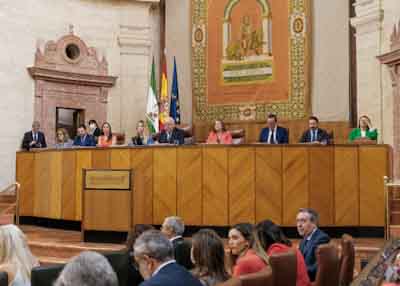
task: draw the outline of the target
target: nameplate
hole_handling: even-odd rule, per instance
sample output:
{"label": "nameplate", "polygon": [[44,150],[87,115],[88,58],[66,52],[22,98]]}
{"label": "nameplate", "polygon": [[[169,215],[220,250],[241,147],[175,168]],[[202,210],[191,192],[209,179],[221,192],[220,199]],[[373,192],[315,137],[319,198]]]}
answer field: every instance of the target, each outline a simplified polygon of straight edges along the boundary
{"label": "nameplate", "polygon": [[84,189],[89,190],[130,190],[131,180],[131,170],[84,170],[85,174],[84,175]]}

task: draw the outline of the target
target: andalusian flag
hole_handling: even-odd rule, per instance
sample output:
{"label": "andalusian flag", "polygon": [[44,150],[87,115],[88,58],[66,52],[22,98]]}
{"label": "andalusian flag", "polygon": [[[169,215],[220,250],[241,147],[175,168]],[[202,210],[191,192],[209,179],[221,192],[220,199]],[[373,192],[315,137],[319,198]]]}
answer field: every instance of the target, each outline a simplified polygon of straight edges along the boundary
{"label": "andalusian flag", "polygon": [[153,58],[151,74],[149,90],[147,102],[146,115],[146,119],[148,127],[150,133],[155,133],[159,132],[159,111],[156,93],[156,82],[155,69],[154,56]]}
{"label": "andalusian flag", "polygon": [[167,69],[166,58],[164,57],[162,69],[161,87],[160,102],[160,119],[159,117],[160,125],[160,130],[164,129],[164,124],[169,115],[169,103],[168,90]]}
{"label": "andalusian flag", "polygon": [[179,89],[177,71],[177,69],[176,60],[174,56],[174,63],[173,78],[171,94],[170,114],[170,118],[171,117],[175,120],[176,124],[180,124],[181,122],[180,106],[179,99]]}

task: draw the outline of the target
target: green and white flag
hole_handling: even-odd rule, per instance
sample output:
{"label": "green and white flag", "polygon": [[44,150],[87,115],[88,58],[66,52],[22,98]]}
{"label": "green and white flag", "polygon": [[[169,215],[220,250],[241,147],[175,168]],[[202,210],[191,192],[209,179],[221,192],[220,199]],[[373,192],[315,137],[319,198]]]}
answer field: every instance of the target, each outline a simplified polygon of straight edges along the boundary
{"label": "green and white flag", "polygon": [[159,132],[159,110],[157,98],[156,93],[156,82],[155,69],[154,56],[153,58],[151,74],[147,103],[146,114],[146,119],[148,127],[150,133],[155,133]]}

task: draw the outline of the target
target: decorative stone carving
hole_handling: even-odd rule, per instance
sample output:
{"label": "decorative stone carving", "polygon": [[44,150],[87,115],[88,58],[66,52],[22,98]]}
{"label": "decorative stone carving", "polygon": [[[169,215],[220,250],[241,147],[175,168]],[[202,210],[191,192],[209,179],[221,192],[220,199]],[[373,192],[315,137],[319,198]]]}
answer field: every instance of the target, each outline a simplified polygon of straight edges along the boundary
{"label": "decorative stone carving", "polygon": [[56,117],[56,108],[63,108],[80,109],[84,111],[86,121],[93,118],[99,122],[105,121],[107,117],[107,100],[109,88],[115,85],[116,77],[108,76],[108,63],[104,56],[100,59],[96,49],[92,47],[88,47],[83,40],[73,34],[73,26],[70,26],[70,33],[55,41],[49,41],[46,43],[43,51],[38,47],[35,54],[35,63],[33,67],[29,67],[28,71],[35,81],[35,100],[34,119],[40,122],[47,139],[50,144],[54,143],[55,139]]}

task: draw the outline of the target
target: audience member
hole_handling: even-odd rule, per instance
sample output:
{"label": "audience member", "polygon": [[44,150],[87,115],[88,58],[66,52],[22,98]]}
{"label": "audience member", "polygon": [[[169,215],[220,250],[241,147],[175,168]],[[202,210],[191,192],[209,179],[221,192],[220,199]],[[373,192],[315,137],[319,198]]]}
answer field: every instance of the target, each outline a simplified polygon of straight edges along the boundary
{"label": "audience member", "polygon": [[356,140],[372,140],[376,141],[378,138],[378,133],[376,128],[372,128],[372,126],[371,121],[369,117],[364,115],[359,118],[359,123],[358,128],[353,129],[349,135],[349,141],[352,142]]}
{"label": "audience member", "polygon": [[67,130],[64,128],[59,128],[56,133],[56,142],[55,147],[58,148],[62,149],[63,148],[69,148],[73,146],[73,142],[69,137]]}
{"label": "audience member", "polygon": [[278,126],[277,121],[277,116],[274,114],[269,114],[267,120],[267,127],[262,129],[259,140],[260,142],[270,144],[287,144],[289,143],[288,132],[285,128]]}
{"label": "audience member", "polygon": [[117,139],[115,135],[113,135],[111,126],[108,122],[104,122],[101,129],[102,130],[102,134],[103,135],[99,136],[97,146],[102,147],[108,147],[115,146],[117,141]]}
{"label": "audience member", "polygon": [[105,257],[98,253],[90,251],[85,251],[75,257],[66,265],[55,283],[55,286],[118,286],[118,279],[113,269]]}
{"label": "audience member", "polygon": [[300,143],[315,143],[328,144],[329,142],[329,137],[328,133],[324,130],[319,128],[319,121],[317,117],[314,116],[310,116],[312,117],[309,117],[309,129],[304,132],[300,140]]}
{"label": "audience member", "polygon": [[27,243],[26,237],[18,227],[14,225],[4,225],[0,227],[0,270],[8,273],[9,285],[16,286],[27,286],[31,285],[30,282],[31,272],[32,268],[39,265],[38,261],[32,254]]}
{"label": "audience member", "polygon": [[314,282],[316,275],[318,266],[316,256],[316,251],[319,245],[329,243],[330,239],[328,235],[318,228],[318,224],[319,216],[315,210],[307,208],[299,209],[296,219],[298,233],[303,237],[299,247],[305,261],[310,280]]}
{"label": "audience member", "polygon": [[146,133],[146,132],[145,122],[142,120],[139,121],[138,122],[136,128],[137,133],[135,137],[132,138],[132,140],[129,145],[131,146],[142,145],[150,145],[154,143],[153,138]]}
{"label": "audience member", "polygon": [[184,267],[189,270],[193,268],[193,264],[192,264],[190,256],[191,248],[191,244],[187,241],[184,240],[183,235],[185,229],[183,220],[180,217],[173,216],[165,218],[165,219],[161,227],[161,232],[169,239],[173,246],[174,251],[174,255],[176,262]]}
{"label": "audience member", "polygon": [[230,132],[226,130],[224,122],[221,120],[216,120],[214,124],[213,128],[209,134],[206,143],[209,144],[232,144],[232,136]]}
{"label": "audience member", "polygon": [[96,142],[98,138],[101,134],[101,131],[96,120],[92,119],[88,122],[89,127],[88,134],[92,135],[96,140]]}
{"label": "audience member", "polygon": [[86,127],[84,124],[82,124],[78,127],[77,132],[78,135],[75,138],[73,145],[76,146],[88,147],[89,146],[96,146],[96,143],[94,137],[91,135],[87,134]]}
{"label": "audience member", "polygon": [[173,260],[173,245],[160,231],[150,230],[141,234],[134,244],[134,251],[135,259],[138,265],[139,270],[145,280],[144,282],[139,285],[144,286],[202,286],[202,284],[189,272],[183,267],[177,264],[175,260]]}
{"label": "audience member", "polygon": [[301,252],[297,249],[292,249],[292,244],[290,240],[286,238],[281,229],[270,220],[266,220],[257,224],[255,228],[255,248],[257,253],[262,257],[265,253],[267,257],[268,257],[276,253],[285,253],[291,251],[296,251],[297,263],[297,277],[296,286],[310,286],[310,280],[307,271],[307,267]]}
{"label": "audience member", "polygon": [[129,285],[133,286],[138,285],[142,282],[144,281],[144,280],[136,266],[135,262],[134,261],[134,244],[137,238],[143,233],[148,230],[151,230],[155,228],[151,225],[142,224],[138,224],[134,226],[134,227],[128,235],[126,243],[126,248],[132,260],[130,264],[128,264],[128,281],[127,285]]}
{"label": "audience member", "polygon": [[25,133],[23,138],[22,145],[22,149],[31,150],[29,149],[36,148],[46,148],[47,146],[44,133],[43,134],[40,130],[40,124],[37,120],[32,123],[32,130]]}
{"label": "audience member", "polygon": [[223,242],[222,240],[214,230],[208,229],[202,229],[192,237],[191,259],[194,265],[194,268],[191,273],[205,286],[213,286],[218,283],[221,283],[229,279],[229,275],[226,270],[225,263],[225,254]]}
{"label": "audience member", "polygon": [[180,129],[175,126],[175,120],[171,117],[167,117],[166,122],[164,124],[164,129],[160,134],[158,142],[164,144],[168,144],[183,145],[184,143],[184,131]]}
{"label": "audience member", "polygon": [[393,263],[388,266],[385,272],[385,281],[388,282],[395,283],[399,283],[394,285],[398,285],[400,284],[400,253],[397,253],[394,259]]}
{"label": "audience member", "polygon": [[232,227],[229,232],[228,237],[228,245],[230,250],[230,254],[231,262],[233,265],[232,274],[235,278],[245,274],[249,274],[258,272],[265,268],[267,265],[266,261],[262,258],[251,248],[253,244],[253,226],[248,223],[241,223]]}

